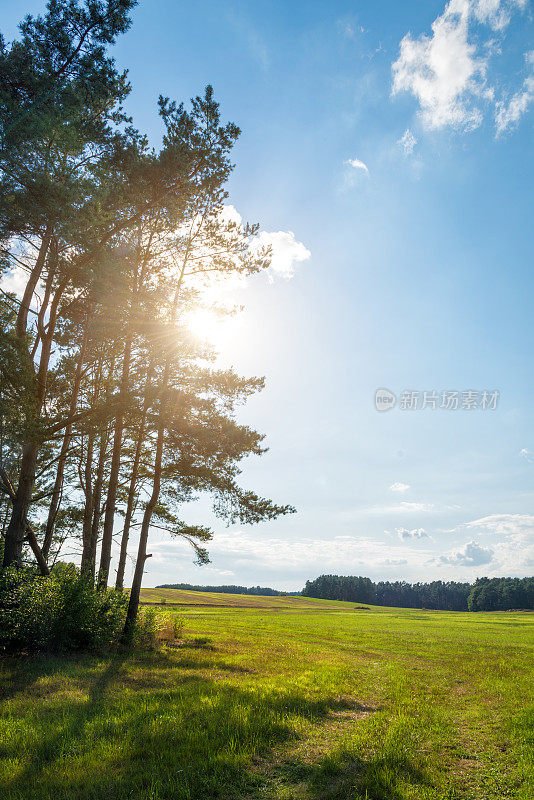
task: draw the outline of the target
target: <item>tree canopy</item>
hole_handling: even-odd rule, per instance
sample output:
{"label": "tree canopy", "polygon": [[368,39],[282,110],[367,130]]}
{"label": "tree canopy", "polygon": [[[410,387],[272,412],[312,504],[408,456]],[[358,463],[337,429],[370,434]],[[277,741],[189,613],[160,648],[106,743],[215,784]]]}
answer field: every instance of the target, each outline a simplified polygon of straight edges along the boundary
{"label": "tree canopy", "polygon": [[[107,49],[129,26],[132,0],[50,0],[43,16],[27,17],[20,26],[20,39],[8,45],[0,39],[0,272],[16,273],[23,286],[21,293],[2,291],[0,298],[1,445],[0,488],[3,495],[2,569],[34,560],[46,576],[67,541],[78,543],[82,574],[104,589],[109,583],[113,541],[121,544],[115,587],[122,590],[132,530],[140,533],[125,634],[128,638],[135,620],[150,531],[155,528],[190,542],[199,563],[207,562],[210,528],[185,522],[181,508],[201,494],[212,495],[214,514],[227,522],[255,523],[294,511],[289,504],[277,504],[240,485],[241,460],[265,452],[262,435],[237,421],[237,406],[263,387],[263,378],[238,376],[232,369],[216,369],[214,348],[192,334],[187,318],[208,305],[206,286],[214,292],[232,275],[246,276],[267,269],[271,251],[257,246],[258,224],[237,224],[225,215],[226,184],[232,170],[231,151],[240,131],[234,123],[224,121],[210,85],[188,105],[160,96],[157,109],[165,132],[156,147],[136,128],[121,106],[130,90],[127,74],[118,70]],[[217,314],[233,313],[232,307],[222,307],[215,299]]]}
{"label": "tree canopy", "polygon": [[311,581],[307,581],[302,593],[303,596],[404,608],[425,608],[435,610],[464,611],[504,611],[514,609],[534,609],[534,578],[478,578],[475,583],[436,580],[431,582],[410,584],[404,581],[382,581],[375,583],[368,578],[351,576],[323,575]]}

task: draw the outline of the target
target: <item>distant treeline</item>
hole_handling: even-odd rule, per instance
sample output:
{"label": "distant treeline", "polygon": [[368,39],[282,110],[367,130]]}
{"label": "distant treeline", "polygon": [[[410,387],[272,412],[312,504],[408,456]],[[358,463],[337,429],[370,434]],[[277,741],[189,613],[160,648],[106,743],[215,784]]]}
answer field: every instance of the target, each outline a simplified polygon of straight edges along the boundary
{"label": "distant treeline", "polygon": [[184,583],[177,583],[175,584],[165,584],[157,586],[156,588],[166,588],[184,590],[200,591],[204,592],[237,594],[271,596],[279,596],[289,594],[295,595],[300,593],[296,592],[288,593],[272,589],[272,588],[256,586],[254,587],[247,587],[235,585],[209,586],[195,585]]}
{"label": "distant treeline", "polygon": [[534,609],[534,578],[478,578],[474,584],[467,583],[435,581],[428,583],[420,583],[410,584],[403,581],[375,583],[368,578],[352,576],[323,575],[312,581],[308,581],[301,594],[309,597],[397,607],[458,611],[493,611],[513,609]]}

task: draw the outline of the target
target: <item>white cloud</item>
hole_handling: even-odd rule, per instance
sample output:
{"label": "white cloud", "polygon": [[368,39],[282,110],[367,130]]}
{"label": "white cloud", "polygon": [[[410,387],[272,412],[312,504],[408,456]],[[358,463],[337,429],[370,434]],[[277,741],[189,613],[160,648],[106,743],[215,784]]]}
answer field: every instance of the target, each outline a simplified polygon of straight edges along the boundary
{"label": "white cloud", "polygon": [[207,575],[211,574],[219,576],[230,576],[234,575],[233,571],[225,569],[219,569],[213,566],[204,566],[202,573],[203,577],[207,576]]}
{"label": "white cloud", "polygon": [[511,534],[495,544],[493,546],[498,564],[498,569],[494,571],[501,574],[521,575],[532,574],[532,568],[534,565],[534,544],[533,529],[527,531]]}
{"label": "white cloud", "polygon": [[428,512],[439,513],[443,511],[452,510],[453,507],[447,506],[437,506],[433,504],[421,502],[416,502],[402,501],[396,505],[382,506],[375,506],[367,508],[349,510],[337,513],[337,518],[347,520],[352,519],[363,514],[381,515],[405,513],[426,513]]}
{"label": "white cloud", "polygon": [[494,555],[494,551],[489,548],[486,548],[480,545],[475,541],[470,541],[464,545],[464,547],[454,552],[449,556],[441,556],[439,560],[441,563],[462,566],[478,566],[490,563]]}
{"label": "white cloud", "polygon": [[471,4],[476,18],[478,22],[489,24],[493,30],[502,30],[509,24],[513,8],[525,9],[528,0],[509,0],[509,2],[503,2],[503,0],[475,0]]}
{"label": "white cloud", "polygon": [[[264,247],[271,247],[272,255],[269,271],[271,276],[275,275],[290,279],[294,273],[296,264],[307,260],[311,257],[311,253],[302,242],[298,241],[292,231],[282,231],[268,232],[263,230],[251,241],[250,249],[254,252]],[[242,216],[232,204],[224,205],[219,215],[222,222],[226,224],[234,224],[240,227],[243,223]]]}
{"label": "white cloud", "polygon": [[[246,569],[259,563],[264,567],[282,572],[291,569],[306,570],[311,574],[315,572],[334,571],[347,574],[346,570],[372,570],[388,563],[392,556],[392,543],[377,541],[369,537],[351,536],[342,536],[326,539],[302,539],[264,538],[239,530],[217,533],[209,546],[210,555],[215,563],[229,558],[235,571]],[[150,546],[155,558],[168,560],[174,557],[187,557],[189,552],[186,545],[179,540],[157,541]],[[429,555],[423,550],[415,552],[410,548],[397,545],[394,554],[412,564],[417,563],[422,567]]]}
{"label": "white cloud", "polygon": [[408,32],[401,41],[399,57],[392,65],[393,79],[392,93],[411,92],[417,99],[423,124],[427,129],[442,129],[448,127],[465,131],[473,130],[482,123],[484,107],[489,103],[495,104],[497,111],[496,121],[498,133],[516,123],[532,100],[532,86],[527,78],[521,92],[517,93],[507,105],[495,101],[495,90],[487,81],[490,52],[499,50],[493,41],[472,35],[472,28],[475,24],[489,26],[493,31],[502,32],[509,23],[514,8],[521,10],[526,6],[526,0],[449,0],[442,14],[433,21],[431,35],[424,34],[415,38]]}
{"label": "white cloud", "polygon": [[525,55],[525,59],[532,73],[525,78],[522,88],[512,96],[512,98],[506,103],[502,101],[497,103],[495,118],[497,135],[501,135],[509,129],[516,127],[522,117],[527,111],[529,107],[534,101],[534,51],[531,51]]}
{"label": "white cloud", "polygon": [[364,162],[357,158],[347,159],[344,163],[348,166],[356,170],[362,170],[369,175],[369,170],[367,166]]}
{"label": "white cloud", "polygon": [[403,493],[410,489],[410,485],[400,482],[394,482],[389,488],[390,491],[399,492],[399,493]]}
{"label": "white cloud", "polygon": [[11,271],[4,274],[0,280],[0,287],[6,292],[14,293],[18,297],[22,297],[28,280],[28,274],[21,267],[16,267]]}
{"label": "white cloud", "polygon": [[492,514],[467,523],[463,526],[477,535],[491,537],[491,547],[494,553],[493,566],[493,574],[524,575],[529,571],[534,563],[534,514]]}
{"label": "white cloud", "polygon": [[306,248],[304,244],[296,239],[293,231],[283,231],[271,232],[261,231],[255,239],[252,245],[252,250],[267,246],[272,247],[272,256],[270,268],[271,274],[273,273],[284,278],[291,278],[295,270],[295,264],[308,260],[311,256],[311,252]]}
{"label": "white cloud", "polygon": [[411,155],[413,153],[417,140],[410,129],[408,127],[405,131],[402,137],[398,140],[397,144],[401,147],[405,156]]}
{"label": "white cloud", "polygon": [[412,511],[430,511],[435,509],[434,505],[432,504],[417,502],[410,502],[404,501],[400,503],[401,510]]}
{"label": "white cloud", "polygon": [[501,535],[530,534],[534,537],[534,515],[526,514],[494,514],[466,523],[465,527],[469,529],[476,529],[482,532]]}
{"label": "white cloud", "polygon": [[418,540],[426,538],[429,538],[425,530],[421,528],[409,530],[405,528],[398,528],[395,529],[398,536],[401,541],[410,540]]}
{"label": "white cloud", "polygon": [[452,0],[447,5],[443,14],[432,23],[432,37],[424,35],[414,40],[409,33],[401,40],[399,59],[393,64],[393,94],[409,90],[419,101],[423,123],[427,128],[436,129],[448,126],[466,129],[477,127],[481,123],[482,115],[472,101],[473,96],[478,97],[482,94],[486,65],[485,60],[476,56],[476,46],[468,42],[469,3]]}
{"label": "white cloud", "polygon": [[[289,575],[298,576],[290,580],[305,580],[321,573],[365,575],[378,578],[387,573],[412,579],[430,580],[439,576],[457,580],[459,567],[471,578],[480,573],[480,567],[484,566],[484,574],[495,576],[528,574],[534,564],[534,514],[501,514],[487,516],[462,525],[446,533],[467,534],[466,539],[444,547],[429,527],[398,527],[379,539],[374,536],[341,533],[312,538],[305,536],[269,536],[261,532],[238,529],[217,531],[209,547],[213,564],[206,569],[217,571],[222,578],[230,571],[236,576],[235,582],[242,583],[247,581],[246,575],[271,575],[257,580],[287,580]],[[170,568],[173,563],[191,563],[193,558],[190,547],[183,540],[161,539],[156,535],[151,547],[154,557],[151,562]],[[202,577],[191,582],[210,582]],[[202,575],[209,575],[203,567]]]}
{"label": "white cloud", "polygon": [[234,223],[238,226],[242,226],[242,217],[233,204],[224,205],[219,213],[219,217],[222,222],[226,224]]}

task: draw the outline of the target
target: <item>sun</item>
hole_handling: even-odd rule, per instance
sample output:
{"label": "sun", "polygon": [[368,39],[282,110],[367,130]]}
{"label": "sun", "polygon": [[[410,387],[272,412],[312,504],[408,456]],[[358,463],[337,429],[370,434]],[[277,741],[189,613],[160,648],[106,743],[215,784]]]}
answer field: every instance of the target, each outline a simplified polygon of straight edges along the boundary
{"label": "sun", "polygon": [[237,327],[241,324],[236,315],[228,315],[222,314],[206,309],[198,309],[188,314],[186,320],[187,326],[194,336],[200,340],[216,346],[219,349],[227,344],[232,339]]}
{"label": "sun", "polygon": [[187,315],[187,326],[197,339],[205,340],[211,343],[216,343],[218,336],[221,332],[223,322],[217,314],[205,309],[198,309]]}

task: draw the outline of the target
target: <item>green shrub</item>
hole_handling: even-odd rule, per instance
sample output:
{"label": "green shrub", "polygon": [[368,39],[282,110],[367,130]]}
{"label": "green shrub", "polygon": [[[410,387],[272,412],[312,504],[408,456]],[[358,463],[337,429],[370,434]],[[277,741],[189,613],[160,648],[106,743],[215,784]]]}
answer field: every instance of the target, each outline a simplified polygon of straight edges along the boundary
{"label": "green shrub", "polygon": [[134,649],[147,650],[154,649],[156,645],[156,608],[140,608],[135,625],[132,644]]}
{"label": "green shrub", "polygon": [[0,574],[0,650],[48,650],[61,651],[84,650],[106,650],[117,642],[124,622],[127,603],[127,597],[120,592],[96,589],[91,580],[81,576],[79,570],[73,564],[59,564],[49,577],[42,577],[27,569],[18,570],[12,567]]}
{"label": "green shrub", "polygon": [[174,638],[176,639],[180,639],[182,635],[184,626],[184,620],[175,613],[168,613],[165,615],[161,615],[165,618],[171,621],[173,626]]}
{"label": "green shrub", "polygon": [[134,648],[142,650],[150,650],[154,649],[162,642],[180,638],[184,624],[183,620],[176,613],[162,612],[153,607],[145,607],[140,609],[136,622],[134,633],[133,644]]}

